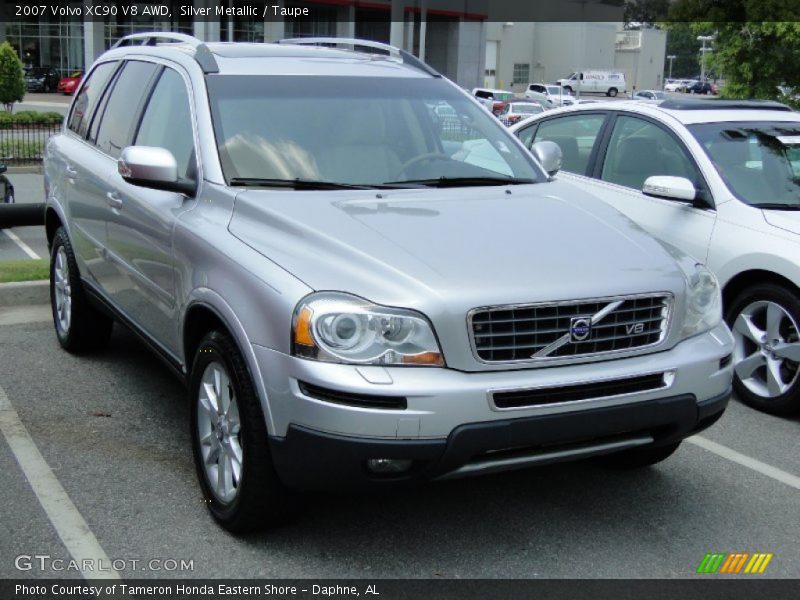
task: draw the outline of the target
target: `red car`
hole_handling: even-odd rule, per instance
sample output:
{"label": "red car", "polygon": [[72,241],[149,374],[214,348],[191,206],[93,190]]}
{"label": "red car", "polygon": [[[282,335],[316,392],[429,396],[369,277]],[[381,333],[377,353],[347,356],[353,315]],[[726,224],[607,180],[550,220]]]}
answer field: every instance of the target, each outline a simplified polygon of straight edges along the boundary
{"label": "red car", "polygon": [[77,71],[72,73],[67,77],[61,79],[58,84],[57,91],[67,95],[72,95],[77,88],[84,74],[82,71]]}

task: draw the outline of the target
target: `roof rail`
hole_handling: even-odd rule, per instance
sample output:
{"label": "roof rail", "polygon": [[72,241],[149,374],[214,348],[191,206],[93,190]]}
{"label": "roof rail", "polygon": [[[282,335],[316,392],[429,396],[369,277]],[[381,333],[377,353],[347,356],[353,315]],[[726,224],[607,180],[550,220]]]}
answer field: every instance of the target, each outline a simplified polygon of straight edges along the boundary
{"label": "roof rail", "polygon": [[787,105],[776,101],[768,100],[718,100],[708,99],[704,100],[696,99],[667,99],[658,104],[659,108],[675,110],[765,110],[790,111],[793,110]]}
{"label": "roof rail", "polygon": [[[185,34],[170,32],[145,32],[127,35],[118,40],[112,47],[112,49],[129,45],[154,46],[162,40],[172,43],[187,44],[194,48],[195,52],[194,57],[202,69],[204,73],[216,73],[220,71],[213,55],[204,42],[193,36]],[[137,41],[142,41],[138,44],[133,43]]]}
{"label": "roof rail", "polygon": [[322,37],[311,37],[307,38],[294,38],[278,40],[276,43],[281,44],[304,45],[325,45],[358,47],[376,49],[385,51],[389,57],[414,67],[426,73],[435,77],[443,77],[437,71],[405,50],[384,43],[354,38]]}

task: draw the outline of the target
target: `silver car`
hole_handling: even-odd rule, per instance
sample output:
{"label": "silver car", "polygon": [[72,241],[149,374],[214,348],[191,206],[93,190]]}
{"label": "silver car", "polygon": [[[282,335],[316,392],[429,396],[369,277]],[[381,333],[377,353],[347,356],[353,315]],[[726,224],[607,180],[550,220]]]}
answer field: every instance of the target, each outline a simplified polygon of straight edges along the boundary
{"label": "silver car", "polygon": [[[672,454],[683,439],[720,418],[730,396],[732,336],[722,320],[716,277],[684,254],[653,239],[620,213],[567,182],[553,180],[561,159],[556,143],[534,146],[538,161],[468,94],[407,53],[378,43],[337,39],[288,40],[277,44],[205,44],[177,33],[131,35],[93,64],[76,95],[63,131],[48,142],[45,159],[46,227],[51,249],[51,292],[57,340],[70,352],[96,350],[107,343],[114,319],[132,329],[185,381],[190,391],[193,450],[200,485],[214,518],[234,532],[279,522],[292,507],[287,490],[380,486],[471,475],[594,456],[610,465],[628,467],[651,465]],[[448,127],[431,107],[459,122]]]}

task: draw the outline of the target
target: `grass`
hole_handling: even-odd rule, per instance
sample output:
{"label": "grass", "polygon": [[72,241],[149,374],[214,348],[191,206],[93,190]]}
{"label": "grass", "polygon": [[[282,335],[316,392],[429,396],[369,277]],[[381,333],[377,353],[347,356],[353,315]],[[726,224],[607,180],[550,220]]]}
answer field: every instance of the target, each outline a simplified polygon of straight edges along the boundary
{"label": "grass", "polygon": [[30,281],[36,280],[49,279],[49,259],[43,259],[34,260],[28,259],[23,259],[21,260],[8,260],[0,261],[0,283]]}

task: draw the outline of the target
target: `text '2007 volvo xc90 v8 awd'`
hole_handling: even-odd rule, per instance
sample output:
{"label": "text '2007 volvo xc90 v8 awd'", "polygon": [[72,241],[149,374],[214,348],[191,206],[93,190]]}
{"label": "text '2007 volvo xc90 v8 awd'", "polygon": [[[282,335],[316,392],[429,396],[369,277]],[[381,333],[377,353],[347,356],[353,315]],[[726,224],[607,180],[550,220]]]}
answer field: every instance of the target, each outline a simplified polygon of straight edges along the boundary
{"label": "text '2007 volvo xc90 v8 awd'", "polygon": [[189,385],[194,459],[208,507],[222,525],[236,532],[269,524],[283,514],[288,490],[373,486],[462,476],[598,455],[612,465],[633,467],[656,463],[671,454],[683,438],[712,424],[724,411],[730,395],[732,336],[720,317],[720,292],[714,275],[687,256],[654,240],[621,214],[565,182],[551,180],[561,161],[557,145],[543,142],[530,153],[467,94],[409,54],[386,45],[354,40],[310,39],[268,44],[205,44],[177,33],[131,35],[96,61],[76,95],[63,130],[45,148],[46,228],[51,247],[53,316],[59,342],[68,351],[92,350],[107,342],[113,318],[139,334]]}

